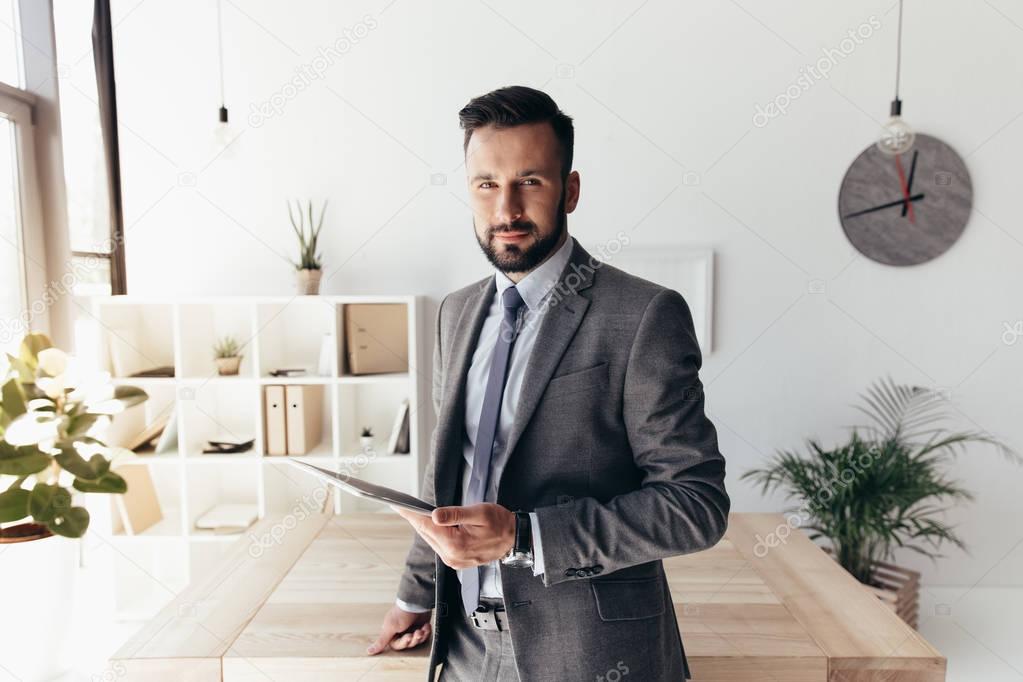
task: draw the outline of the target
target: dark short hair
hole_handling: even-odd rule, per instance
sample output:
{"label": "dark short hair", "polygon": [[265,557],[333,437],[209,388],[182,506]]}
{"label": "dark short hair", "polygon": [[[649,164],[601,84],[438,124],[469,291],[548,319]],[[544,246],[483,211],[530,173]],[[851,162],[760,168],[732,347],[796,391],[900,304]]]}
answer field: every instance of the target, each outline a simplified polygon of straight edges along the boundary
{"label": "dark short hair", "polygon": [[490,125],[500,128],[507,128],[530,123],[549,122],[560,145],[562,180],[566,179],[572,168],[574,141],[574,130],[571,117],[565,114],[547,93],[525,86],[508,86],[474,98],[458,112],[460,125],[464,132],[463,153],[466,152],[471,136],[476,129]]}

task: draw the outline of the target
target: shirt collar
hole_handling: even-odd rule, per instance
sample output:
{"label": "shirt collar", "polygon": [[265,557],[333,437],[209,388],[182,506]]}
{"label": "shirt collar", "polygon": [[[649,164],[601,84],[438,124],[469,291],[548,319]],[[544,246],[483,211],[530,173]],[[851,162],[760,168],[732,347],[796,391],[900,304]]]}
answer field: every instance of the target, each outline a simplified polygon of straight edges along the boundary
{"label": "shirt collar", "polygon": [[572,253],[574,242],[574,238],[569,234],[563,245],[546,260],[528,274],[517,284],[508,278],[506,274],[499,270],[495,270],[496,296],[500,299],[505,289],[514,285],[530,311],[535,312],[540,309],[541,304],[557,282]]}

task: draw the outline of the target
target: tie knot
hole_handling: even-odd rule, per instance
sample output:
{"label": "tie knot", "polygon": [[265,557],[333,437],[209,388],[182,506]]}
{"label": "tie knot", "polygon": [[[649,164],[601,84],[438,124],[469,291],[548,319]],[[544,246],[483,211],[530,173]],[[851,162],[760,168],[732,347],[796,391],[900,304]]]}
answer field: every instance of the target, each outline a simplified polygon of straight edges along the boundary
{"label": "tie knot", "polygon": [[521,296],[515,286],[510,286],[503,292],[502,297],[503,307],[507,310],[514,312],[518,310],[522,306],[524,302]]}

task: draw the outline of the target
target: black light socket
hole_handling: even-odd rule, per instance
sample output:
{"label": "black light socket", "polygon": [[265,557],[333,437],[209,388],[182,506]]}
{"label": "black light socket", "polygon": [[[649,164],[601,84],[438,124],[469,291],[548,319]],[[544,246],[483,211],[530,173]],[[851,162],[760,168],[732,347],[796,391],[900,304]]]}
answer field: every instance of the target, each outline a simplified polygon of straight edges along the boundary
{"label": "black light socket", "polygon": [[228,123],[228,111],[225,106],[221,106],[219,110],[219,121],[222,123]]}
{"label": "black light socket", "polygon": [[895,98],[891,103],[890,114],[892,116],[901,116],[901,108],[902,102],[899,98]]}

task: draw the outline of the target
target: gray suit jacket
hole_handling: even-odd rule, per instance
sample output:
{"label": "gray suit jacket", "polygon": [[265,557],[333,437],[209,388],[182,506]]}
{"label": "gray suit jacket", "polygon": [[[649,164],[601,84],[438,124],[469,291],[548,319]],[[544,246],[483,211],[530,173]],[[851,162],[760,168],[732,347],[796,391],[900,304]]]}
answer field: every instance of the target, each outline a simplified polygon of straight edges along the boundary
{"label": "gray suit jacket", "polygon": [[[716,429],[706,416],[699,371],[702,361],[688,307],[681,294],[597,261],[577,242],[551,298],[525,371],[520,401],[506,444],[511,454],[498,486],[498,503],[512,510],[537,511],[545,558],[545,575],[533,576],[531,570],[499,566],[518,672],[523,682],[603,679],[612,671],[643,681],[682,680],[689,672],[661,559],[710,548],[724,535],[730,503],[724,487],[725,462],[718,448]],[[439,506],[459,503],[466,375],[495,287],[493,275],[446,296],[440,304],[434,360],[433,400],[438,416],[421,495]],[[458,578],[418,536],[408,556],[397,596],[408,602],[435,606],[429,680],[444,657],[451,612],[461,607]]]}

